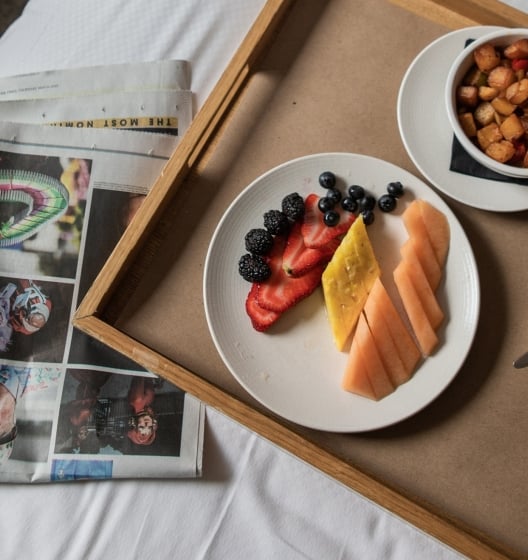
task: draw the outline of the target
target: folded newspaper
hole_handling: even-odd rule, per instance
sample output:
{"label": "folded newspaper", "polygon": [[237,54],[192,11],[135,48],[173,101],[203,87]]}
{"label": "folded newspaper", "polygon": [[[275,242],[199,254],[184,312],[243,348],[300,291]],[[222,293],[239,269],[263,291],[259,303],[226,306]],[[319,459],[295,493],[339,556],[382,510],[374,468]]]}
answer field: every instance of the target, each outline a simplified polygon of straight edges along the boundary
{"label": "folded newspaper", "polygon": [[[203,403],[71,326],[72,315],[170,156],[192,117],[187,66],[181,61],[164,61],[157,63],[69,70],[0,79],[0,276],[0,482],[44,482],[82,479],[188,477],[201,476],[204,417]],[[124,119],[136,117],[122,102],[125,97],[143,104],[144,116],[157,120],[171,119],[172,127],[140,126],[57,126],[56,114],[68,121],[87,122],[96,116],[90,113],[104,98],[104,106],[112,109],[111,116]],[[52,115],[54,123],[32,118],[44,113]],[[13,115],[7,105],[20,108],[13,123]]]}

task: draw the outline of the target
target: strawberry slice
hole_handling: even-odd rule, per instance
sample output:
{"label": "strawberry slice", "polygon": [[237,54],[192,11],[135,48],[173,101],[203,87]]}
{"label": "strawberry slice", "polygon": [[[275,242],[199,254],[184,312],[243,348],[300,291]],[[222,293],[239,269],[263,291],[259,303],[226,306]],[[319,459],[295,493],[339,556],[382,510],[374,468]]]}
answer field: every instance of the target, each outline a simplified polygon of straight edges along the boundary
{"label": "strawberry slice", "polygon": [[254,329],[260,332],[264,332],[273,324],[277,321],[281,314],[264,308],[259,305],[257,301],[257,295],[258,287],[256,283],[253,283],[246,299],[245,308]]}
{"label": "strawberry slice", "polygon": [[269,263],[271,270],[271,275],[269,279],[263,282],[257,284],[257,292],[256,299],[259,306],[276,313],[282,313],[296,304],[309,295],[319,286],[322,273],[327,263],[323,263],[315,266],[305,274],[299,277],[293,277],[288,275],[284,269],[282,260],[286,244],[286,240],[281,237],[276,237],[273,248],[269,256]]}
{"label": "strawberry slice", "polygon": [[340,242],[338,238],[331,239],[328,243],[319,248],[314,248],[306,247],[301,230],[301,223],[297,222],[293,225],[288,237],[282,260],[282,266],[287,275],[296,277],[301,276],[319,264],[327,263],[331,258],[338,246]]}
{"label": "strawberry slice", "polygon": [[330,240],[334,239],[346,233],[354,221],[356,217],[354,213],[346,211],[336,205],[336,210],[340,215],[339,223],[335,226],[330,227],[325,224],[323,218],[323,214],[318,207],[318,201],[320,197],[316,194],[312,193],[305,198],[305,212],[301,228],[302,233],[306,247],[313,248],[320,248],[327,244]]}

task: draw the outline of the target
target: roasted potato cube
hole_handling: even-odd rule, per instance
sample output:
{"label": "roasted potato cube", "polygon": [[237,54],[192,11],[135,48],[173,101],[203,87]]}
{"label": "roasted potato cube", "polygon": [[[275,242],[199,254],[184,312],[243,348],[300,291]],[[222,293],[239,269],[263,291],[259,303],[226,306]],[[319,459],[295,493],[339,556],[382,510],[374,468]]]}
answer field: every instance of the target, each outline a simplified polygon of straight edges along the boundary
{"label": "roasted potato cube", "polygon": [[485,150],[486,154],[493,159],[501,163],[505,163],[513,157],[515,153],[515,149],[513,145],[510,141],[504,140],[499,141],[491,143]]}
{"label": "roasted potato cube", "polygon": [[508,46],[504,49],[504,56],[511,60],[521,58],[528,58],[528,39],[519,39],[514,42]]}
{"label": "roasted potato cube", "polygon": [[496,97],[500,91],[496,88],[495,88],[487,86],[480,86],[478,89],[478,96],[481,100],[486,101],[490,101]]}
{"label": "roasted potato cube", "polygon": [[456,101],[458,106],[462,106],[470,108],[476,107],[478,102],[478,88],[475,86],[459,86],[456,91]]}
{"label": "roasted potato cube", "polygon": [[528,79],[526,77],[518,82],[512,83],[506,90],[505,95],[508,100],[515,105],[519,105],[525,102],[528,98]]}
{"label": "roasted potato cube", "polygon": [[517,139],[521,137],[525,134],[525,130],[521,121],[519,117],[514,113],[513,113],[504,120],[500,126],[500,130],[503,136],[507,140],[513,140]]}
{"label": "roasted potato cube", "polygon": [[498,124],[493,122],[482,128],[477,131],[477,140],[480,147],[485,150],[493,143],[503,140],[503,137]]}
{"label": "roasted potato cube", "polygon": [[474,59],[476,64],[478,68],[484,72],[488,72],[500,64],[500,56],[494,47],[494,46],[489,43],[485,43],[487,44],[482,45],[475,50],[473,54]]}
{"label": "roasted potato cube", "polygon": [[515,110],[517,106],[512,103],[503,97],[495,97],[491,102],[492,107],[499,113],[506,116],[511,115]]}
{"label": "roasted potato cube", "polygon": [[472,112],[467,112],[459,115],[459,120],[462,127],[465,133],[468,137],[472,137],[476,136],[477,132],[477,128]]}
{"label": "roasted potato cube", "polygon": [[478,105],[474,112],[474,117],[477,123],[481,126],[485,126],[491,123],[494,119],[495,111],[493,107],[490,102],[485,101]]}
{"label": "roasted potato cube", "polygon": [[510,68],[502,66],[499,66],[490,71],[488,78],[488,86],[496,88],[499,90],[505,90],[509,86],[515,81],[515,72]]}

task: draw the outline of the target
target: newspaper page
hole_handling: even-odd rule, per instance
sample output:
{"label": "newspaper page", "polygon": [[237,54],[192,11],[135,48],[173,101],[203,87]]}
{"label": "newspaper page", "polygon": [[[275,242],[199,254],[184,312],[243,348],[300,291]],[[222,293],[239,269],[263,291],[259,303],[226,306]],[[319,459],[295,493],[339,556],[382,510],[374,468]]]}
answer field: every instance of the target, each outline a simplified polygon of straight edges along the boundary
{"label": "newspaper page", "polygon": [[187,130],[192,118],[192,99],[190,91],[174,90],[118,92],[69,97],[34,99],[4,101],[0,102],[0,121],[51,125],[67,128],[118,128],[142,131],[158,132],[180,136],[179,131]]}
{"label": "newspaper page", "polygon": [[179,90],[190,91],[190,70],[188,62],[183,60],[162,60],[155,61],[74,68],[61,70],[53,70],[0,78],[0,101],[67,97],[109,93],[114,92]]}
{"label": "newspaper page", "polygon": [[67,128],[0,122],[0,482],[44,482],[81,479],[191,477],[201,476],[204,412],[202,403],[113,350],[72,327],[72,318],[75,310],[174,149],[179,138],[170,135],[100,128]]}

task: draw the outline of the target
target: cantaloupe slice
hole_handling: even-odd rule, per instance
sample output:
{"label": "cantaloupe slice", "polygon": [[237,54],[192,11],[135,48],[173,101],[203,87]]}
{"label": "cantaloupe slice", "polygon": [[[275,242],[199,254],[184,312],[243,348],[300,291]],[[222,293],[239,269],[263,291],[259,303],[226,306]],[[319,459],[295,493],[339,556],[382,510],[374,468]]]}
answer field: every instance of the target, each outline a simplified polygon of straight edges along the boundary
{"label": "cantaloupe slice", "polygon": [[400,248],[400,252],[402,259],[406,259],[414,261],[418,260],[424,272],[433,291],[436,291],[440,283],[442,276],[442,269],[437,260],[432,246],[427,236],[416,238],[408,238]]}
{"label": "cantaloupe slice", "polygon": [[416,202],[418,206],[430,240],[436,255],[438,262],[442,268],[445,264],[447,257],[450,241],[450,227],[447,218],[445,214],[423,199],[417,199]]}
{"label": "cantaloupe slice", "polygon": [[[352,392],[358,392],[351,380],[361,380],[360,390],[364,391],[364,383],[359,372],[352,369],[354,365],[361,365],[367,376],[372,388],[375,400],[380,400],[395,390],[395,386],[392,382],[387,372],[376,346],[375,342],[364,315],[362,313],[358,319],[353,341],[345,370],[344,379],[342,383],[342,387],[351,387]],[[354,356],[355,353],[359,353],[359,357]]]}
{"label": "cantaloupe slice", "polygon": [[424,309],[426,315],[434,330],[438,329],[444,319],[444,314],[421,266],[418,260],[404,259],[398,265],[409,278]]}
{"label": "cantaloupe slice", "polygon": [[372,290],[368,298],[364,308],[364,314],[381,359],[392,382],[395,386],[399,386],[409,380],[413,373],[413,369],[408,368],[402,359],[398,345],[399,341],[391,335],[390,330],[385,318],[385,308],[383,298],[377,297],[378,290]]}
{"label": "cantaloupe slice", "polygon": [[341,383],[341,387],[346,391],[374,400],[376,400],[376,396],[369,378],[363,356],[359,349],[357,340],[353,337],[344,373]]}
{"label": "cantaloupe slice", "polygon": [[449,224],[445,215],[423,199],[416,199],[406,208],[402,216],[404,224],[411,239],[427,238],[430,242],[437,261],[442,269],[445,264],[450,241],[450,231]]}
{"label": "cantaloupe slice", "polygon": [[380,279],[377,279],[371,290],[369,298],[376,300],[379,307],[383,309],[383,316],[390,335],[398,351],[399,356],[404,365],[406,370],[410,375],[416,368],[421,358],[421,352],[415,341],[409,332],[404,322],[385,287]]}
{"label": "cantaloupe slice", "polygon": [[393,271],[393,277],[407,315],[423,355],[430,356],[438,344],[439,340],[434,328],[433,328],[422,303],[407,271],[402,260]]}

